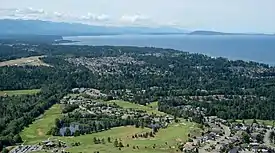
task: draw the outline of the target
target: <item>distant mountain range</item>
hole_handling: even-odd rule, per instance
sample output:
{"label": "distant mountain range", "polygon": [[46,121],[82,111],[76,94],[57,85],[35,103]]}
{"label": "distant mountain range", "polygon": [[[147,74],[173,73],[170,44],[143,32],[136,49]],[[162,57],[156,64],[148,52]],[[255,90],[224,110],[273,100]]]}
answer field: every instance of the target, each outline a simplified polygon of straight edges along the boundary
{"label": "distant mountain range", "polygon": [[252,34],[230,33],[226,33],[211,31],[196,31],[190,32],[186,30],[170,27],[159,27],[155,28],[147,27],[126,27],[104,26],[99,26],[91,25],[76,23],[54,22],[49,21],[33,20],[22,20],[16,19],[18,20],[8,19],[0,19],[0,36],[4,37],[11,35],[44,35],[67,36],[82,36],[105,35],[111,35],[134,34],[139,34],[162,35],[177,34],[200,35],[260,35],[258,34]]}
{"label": "distant mountain range", "polygon": [[126,27],[98,26],[76,23],[72,23],[56,22],[36,20],[18,20],[4,19],[0,21],[0,35],[56,35],[66,36],[95,35],[108,35],[131,34],[169,34],[182,33],[186,33],[187,31],[175,28],[167,27],[150,28],[148,27]]}

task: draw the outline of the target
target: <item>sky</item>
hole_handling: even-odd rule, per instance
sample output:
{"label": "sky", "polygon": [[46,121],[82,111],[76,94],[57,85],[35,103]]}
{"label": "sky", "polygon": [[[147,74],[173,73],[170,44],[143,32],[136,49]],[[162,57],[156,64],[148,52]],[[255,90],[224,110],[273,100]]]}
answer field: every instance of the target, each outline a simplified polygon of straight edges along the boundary
{"label": "sky", "polygon": [[116,26],[146,26],[150,27],[171,26],[181,28],[188,30],[209,30],[227,32],[238,32],[261,33],[275,33],[275,0],[0,0],[0,18],[37,19],[55,21],[76,22],[95,25]]}

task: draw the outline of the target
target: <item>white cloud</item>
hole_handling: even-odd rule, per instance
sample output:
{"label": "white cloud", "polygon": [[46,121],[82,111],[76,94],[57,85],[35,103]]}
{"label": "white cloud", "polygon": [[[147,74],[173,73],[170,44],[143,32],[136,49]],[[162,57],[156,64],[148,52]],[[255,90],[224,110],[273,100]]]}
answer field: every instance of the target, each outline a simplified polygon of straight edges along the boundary
{"label": "white cloud", "polygon": [[104,21],[109,20],[110,17],[108,15],[104,14],[97,16],[96,20],[97,19],[99,21]]}
{"label": "white cloud", "polygon": [[67,16],[62,13],[58,12],[55,12],[53,13],[54,17],[60,18],[63,17]]}
{"label": "white cloud", "polygon": [[14,15],[19,15],[30,16],[28,15],[32,16],[37,15],[37,16],[42,15],[44,15],[48,13],[46,12],[42,9],[34,9],[30,7],[31,8],[19,9],[10,9],[9,12],[16,14]]}
{"label": "white cloud", "polygon": [[125,15],[121,16],[120,20],[121,22],[130,23],[138,23],[144,21],[148,21],[149,19],[150,18],[145,16],[139,15]]}
{"label": "white cloud", "polygon": [[112,16],[112,17],[106,14],[87,13],[86,15],[76,14],[70,14],[58,11],[48,11],[41,9],[35,9],[30,7],[28,8],[18,9],[14,8],[10,9],[1,9],[0,7],[0,18],[22,19],[37,19],[54,21],[69,22],[75,22],[88,24],[103,25],[125,25],[129,26],[130,25],[152,25],[153,21],[148,17],[143,15],[132,15]]}
{"label": "white cloud", "polygon": [[104,14],[98,15],[90,13],[87,13],[89,14],[80,17],[79,16],[80,20],[91,21],[106,21],[110,19],[110,17],[108,15]]}
{"label": "white cloud", "polygon": [[46,14],[46,12],[42,9],[36,9],[29,7],[29,8],[21,10],[19,9],[16,10],[20,12],[18,13],[27,14]]}
{"label": "white cloud", "polygon": [[8,18],[12,18],[27,19],[38,19],[47,15],[47,12],[42,9],[25,8],[23,9],[9,8],[11,9],[0,9],[0,17]]}

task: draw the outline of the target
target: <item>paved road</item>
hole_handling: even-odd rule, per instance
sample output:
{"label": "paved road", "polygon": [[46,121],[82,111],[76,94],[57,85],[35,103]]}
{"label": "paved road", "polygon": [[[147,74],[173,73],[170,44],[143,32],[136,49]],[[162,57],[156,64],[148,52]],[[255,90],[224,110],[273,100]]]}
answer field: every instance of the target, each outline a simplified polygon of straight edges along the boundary
{"label": "paved road", "polygon": [[269,137],[272,130],[267,130],[266,134],[265,132],[264,140],[263,140],[265,145],[268,147],[273,148],[271,149],[275,149],[275,148],[271,143]]}
{"label": "paved road", "polygon": [[211,141],[204,146],[205,147],[199,148],[199,153],[214,153],[214,151],[209,152],[205,150],[208,148],[210,148],[211,144],[212,145],[218,144],[216,143],[219,142],[223,140],[227,137],[229,137],[231,132],[230,131],[229,127],[225,125],[221,124],[221,126],[223,129],[225,133],[222,137],[219,138],[214,141]]}

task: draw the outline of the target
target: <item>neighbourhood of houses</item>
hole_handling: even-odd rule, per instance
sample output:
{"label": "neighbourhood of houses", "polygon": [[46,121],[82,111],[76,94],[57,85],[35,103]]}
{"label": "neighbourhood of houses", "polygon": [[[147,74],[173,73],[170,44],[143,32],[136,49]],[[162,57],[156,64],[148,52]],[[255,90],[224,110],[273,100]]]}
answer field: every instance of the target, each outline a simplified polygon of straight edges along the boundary
{"label": "neighbourhood of houses", "polygon": [[[125,119],[129,117],[131,117],[145,120],[146,121],[151,121],[151,122],[156,124],[161,127],[167,127],[170,122],[171,124],[174,119],[171,115],[167,115],[151,114],[143,110],[131,109],[133,108],[126,109],[121,107],[114,102],[115,103],[110,103],[103,101],[89,98],[85,98],[85,96],[79,95],[76,96],[68,96],[64,97],[61,101],[61,103],[66,105],[69,104],[69,105],[76,104],[80,107],[75,110],[76,111],[81,112],[81,114],[86,115],[84,114],[101,115],[106,115],[112,117],[116,116],[114,117]],[[91,96],[95,97],[105,95],[100,93],[101,92],[95,92],[98,94],[94,94],[95,89],[86,89],[82,88],[84,89],[78,89],[78,92],[87,94],[87,93]],[[75,92],[77,89],[72,90]]]}
{"label": "neighbourhood of houses", "polygon": [[66,153],[65,149],[68,147],[66,143],[62,141],[54,139],[52,140],[48,139],[48,140],[43,141],[38,144],[34,145],[21,145],[16,147],[9,152],[12,153],[25,153],[41,151],[42,150],[48,152],[62,153]]}
{"label": "neighbourhood of houses", "polygon": [[257,152],[266,153],[275,153],[275,145],[270,143],[269,138],[270,131],[274,130],[274,127],[270,126],[267,126],[256,123],[249,124],[233,122],[231,123],[225,120],[215,117],[205,117],[205,128],[200,137],[193,137],[190,142],[187,142],[184,146],[184,152],[189,153],[197,152],[202,153],[219,153],[223,152],[234,153],[259,153]]}

